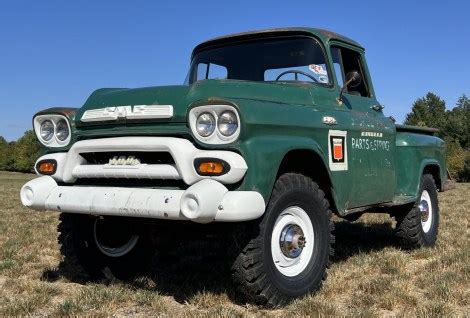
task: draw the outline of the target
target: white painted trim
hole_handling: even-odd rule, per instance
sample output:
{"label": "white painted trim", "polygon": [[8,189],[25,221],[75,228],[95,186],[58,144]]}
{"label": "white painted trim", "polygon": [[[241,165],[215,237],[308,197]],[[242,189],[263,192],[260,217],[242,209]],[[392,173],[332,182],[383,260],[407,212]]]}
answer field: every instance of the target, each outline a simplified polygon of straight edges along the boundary
{"label": "white painted trim", "polygon": [[428,233],[430,231],[433,221],[433,207],[429,192],[427,190],[423,190],[421,196],[420,201],[424,201],[427,203],[428,207],[428,218],[426,222],[421,221],[422,228],[424,232],[424,233]]}
{"label": "white painted trim", "polygon": [[[201,150],[195,147],[189,140],[171,137],[120,137],[116,138],[108,138],[80,141],[75,143],[64,157],[64,153],[59,153],[47,155],[38,159],[38,161],[45,159],[56,159],[58,163],[58,171],[54,176],[55,180],[67,183],[74,183],[78,177],[86,176],[87,173],[98,172],[95,167],[85,167],[86,161],[79,153],[96,152],[140,151],[145,152],[169,152],[175,161],[175,167],[178,173],[178,179],[182,179],[186,184],[190,185],[203,179],[210,179],[218,181],[225,184],[232,184],[241,180],[245,174],[248,168],[245,161],[241,155],[231,151],[211,150]],[[136,170],[130,167],[123,170],[118,166],[111,168],[105,172],[103,167],[100,173],[105,177],[112,177],[112,172],[116,172],[121,177],[159,179],[165,176],[169,178],[177,177],[173,168],[166,167],[160,168],[147,166],[141,168],[143,171],[136,174]],[[224,175],[211,177],[198,175],[194,167],[194,160],[197,158],[212,158],[224,160],[230,165],[230,171]]]}
{"label": "white painted trim", "polygon": [[176,180],[181,179],[178,171],[174,165],[160,164],[162,165],[152,165],[142,164],[130,166],[118,166],[106,164],[104,165],[79,165],[74,168],[72,174],[76,178],[116,178],[139,179],[171,179]]}
{"label": "white painted trim", "polygon": [[87,186],[59,186],[52,177],[44,176],[33,180],[24,185],[21,190],[21,199],[24,206],[41,211],[49,210],[70,213],[76,213],[96,215],[108,215],[152,218],[174,220],[189,220],[181,211],[189,197],[196,197],[199,203],[195,214],[189,215],[191,220],[195,222],[206,223],[213,221],[226,222],[234,222],[250,220],[258,218],[264,213],[265,207],[264,199],[258,192],[250,191],[229,191],[221,184],[213,180],[203,180],[185,190],[150,189],[146,188],[97,187]]}
{"label": "white painted trim", "polygon": [[[239,135],[241,130],[240,125],[241,127],[240,117],[237,110],[233,106],[227,105],[206,105],[192,108],[189,113],[189,123],[193,134],[195,138],[204,143],[211,144],[227,144],[236,141]],[[232,111],[236,115],[238,123],[238,127],[235,133],[229,137],[225,136],[219,131],[218,126],[218,120],[220,115],[226,111]],[[196,122],[199,115],[206,112],[211,113],[214,117],[216,121],[215,123],[216,127],[214,131],[210,136],[204,137],[198,134],[196,130]]]}
{"label": "white painted trim", "polygon": [[217,181],[206,179],[198,182],[186,190],[181,199],[181,211],[185,217],[196,222],[203,223],[208,223],[213,221],[219,209],[219,206],[223,199],[224,195],[228,192],[227,188]]}
{"label": "white painted trim", "polygon": [[[313,255],[315,240],[312,222],[308,214],[301,208],[297,206],[291,206],[284,210],[277,218],[271,236],[271,252],[273,261],[276,268],[283,275],[290,277],[295,277],[302,273],[308,265]],[[301,228],[306,241],[305,246],[299,256],[295,258],[286,257],[281,250],[280,243],[280,239],[282,231],[287,225],[296,225]]]}
{"label": "white painted trim", "polygon": [[[38,139],[44,146],[54,148],[67,146],[70,142],[72,133],[70,124],[68,120],[65,116],[56,114],[47,114],[43,115],[39,115],[34,117],[33,123],[33,127],[36,135]],[[54,134],[51,140],[46,141],[41,138],[40,131],[41,124],[46,120],[50,120],[53,124],[54,128]],[[66,121],[69,131],[69,135],[67,139],[63,141],[59,140],[56,135],[56,127],[58,122],[63,119]]]}
{"label": "white painted trim", "polygon": [[117,106],[94,109],[88,110],[83,113],[81,120],[83,122],[95,122],[116,120],[119,118],[126,118],[131,120],[140,119],[163,119],[172,118],[174,113],[172,105],[135,105],[134,107],[130,106]]}
{"label": "white painted trim", "polygon": [[[331,171],[347,171],[348,169],[348,146],[347,131],[335,130],[329,130],[328,133],[328,149],[329,167]],[[343,152],[344,162],[333,162],[332,157],[332,153],[333,149],[331,147],[331,143],[330,141],[331,137],[340,137],[344,138],[344,147]]]}
{"label": "white painted trim", "polygon": [[215,217],[215,221],[226,222],[233,222],[253,220],[262,216],[265,210],[265,203],[264,199],[260,193],[255,191],[229,191],[224,196],[220,205],[221,207]]}
{"label": "white painted trim", "polygon": [[67,153],[54,153],[52,154],[48,154],[41,157],[37,160],[34,166],[35,171],[38,176],[39,176],[43,175],[37,171],[37,165],[39,161],[41,161],[51,159],[56,161],[57,163],[57,168],[55,174],[50,176],[55,180],[58,181],[63,181],[64,170]]}

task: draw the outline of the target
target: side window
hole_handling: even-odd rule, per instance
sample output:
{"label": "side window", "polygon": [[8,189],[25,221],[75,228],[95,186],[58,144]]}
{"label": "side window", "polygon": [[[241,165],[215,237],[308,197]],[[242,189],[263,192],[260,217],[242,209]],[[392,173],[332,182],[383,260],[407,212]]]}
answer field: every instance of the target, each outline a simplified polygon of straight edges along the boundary
{"label": "side window", "polygon": [[365,97],[370,97],[370,95],[367,80],[365,77],[364,68],[362,63],[360,54],[359,53],[349,49],[338,47],[333,47],[331,50],[333,60],[333,64],[338,82],[340,86],[343,86],[347,74],[352,71],[358,71],[362,78],[362,83],[358,86],[354,88],[350,88],[346,90],[347,94],[355,95]]}
{"label": "side window", "polygon": [[341,59],[341,53],[339,48],[335,47],[334,46],[331,50],[332,57],[333,61],[333,66],[338,83],[340,87],[342,87],[344,83],[343,78],[344,77],[342,64]]}
{"label": "side window", "polygon": [[198,81],[208,79],[226,79],[227,77],[227,68],[223,66],[212,63],[199,63],[197,66],[197,76],[196,80]]}

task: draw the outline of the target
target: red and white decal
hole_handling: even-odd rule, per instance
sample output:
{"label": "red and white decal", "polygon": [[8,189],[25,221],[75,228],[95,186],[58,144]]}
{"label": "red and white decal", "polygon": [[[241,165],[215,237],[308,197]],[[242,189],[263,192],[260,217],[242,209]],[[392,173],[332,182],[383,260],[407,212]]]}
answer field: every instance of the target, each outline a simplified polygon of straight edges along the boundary
{"label": "red and white decal", "polygon": [[333,157],[334,161],[339,161],[343,160],[343,139],[338,138],[334,138],[332,139],[333,145]]}
{"label": "red and white decal", "polygon": [[328,134],[328,146],[329,162],[329,166],[331,171],[343,171],[348,170],[347,144],[347,131],[330,130]]}

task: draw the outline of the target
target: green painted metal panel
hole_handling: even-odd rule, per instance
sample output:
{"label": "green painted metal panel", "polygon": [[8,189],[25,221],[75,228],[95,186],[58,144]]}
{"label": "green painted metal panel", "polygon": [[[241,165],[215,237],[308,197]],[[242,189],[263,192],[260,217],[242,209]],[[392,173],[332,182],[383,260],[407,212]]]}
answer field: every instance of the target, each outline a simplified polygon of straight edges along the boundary
{"label": "green painted metal panel", "polygon": [[[380,111],[373,110],[372,106],[379,104],[375,95],[362,48],[353,41],[324,30],[300,28],[302,29],[276,30],[269,33],[283,32],[308,34],[320,40],[328,53],[331,44],[356,49],[364,63],[365,78],[369,82],[370,98],[345,94],[342,105],[337,100],[341,89],[333,73],[334,85],[329,87],[307,83],[274,83],[233,80],[207,80],[197,82],[191,85],[152,87],[132,89],[114,88],[96,90],[74,116],[73,112],[66,115],[72,120],[72,144],[78,140],[122,136],[175,136],[188,139],[201,149],[223,149],[235,151],[243,155],[248,165],[247,175],[236,187],[241,190],[257,190],[268,202],[281,163],[285,155],[293,150],[308,150],[318,155],[329,170],[328,175],[332,184],[333,197],[340,214],[349,209],[392,201],[397,196],[416,196],[421,174],[427,165],[432,164],[440,166],[442,180],[445,180],[445,154],[443,141],[435,137],[408,130],[398,132],[395,124]],[[229,103],[238,109],[241,120],[241,134],[235,143],[224,145],[212,145],[204,144],[194,138],[187,124],[188,111],[195,105]],[[115,121],[95,123],[82,123],[80,119],[86,110],[115,106],[131,106],[135,105],[174,105],[174,117],[167,119],[136,121]],[[255,35],[236,35],[207,42],[204,46]],[[342,142],[343,161],[334,157],[335,142]],[[333,117],[336,125],[325,125],[324,117]],[[59,149],[49,149],[50,152],[65,151],[71,146]]]}
{"label": "green painted metal panel", "polygon": [[397,174],[397,178],[396,195],[417,196],[420,178],[426,166],[435,165],[439,167],[441,181],[444,182],[447,178],[446,170],[445,147],[444,141],[437,137],[415,133],[407,132],[398,132],[396,136],[396,142],[397,150],[395,160],[397,164],[396,170]]}

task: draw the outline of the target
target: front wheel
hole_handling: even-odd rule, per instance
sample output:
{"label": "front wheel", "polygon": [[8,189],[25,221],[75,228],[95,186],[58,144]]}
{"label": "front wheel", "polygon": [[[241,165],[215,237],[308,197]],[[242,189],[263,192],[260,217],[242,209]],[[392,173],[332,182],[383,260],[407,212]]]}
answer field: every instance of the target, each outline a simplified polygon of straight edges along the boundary
{"label": "front wheel", "polygon": [[60,215],[59,232],[59,241],[64,259],[63,263],[79,269],[94,279],[106,278],[115,279],[129,279],[143,271],[149,264],[153,255],[153,250],[147,232],[137,221],[119,217],[110,217],[102,218],[85,215],[64,213]]}
{"label": "front wheel", "polygon": [[328,202],[322,190],[309,178],[299,174],[289,173],[281,176],[276,182],[271,199],[263,217],[254,227],[250,237],[235,261],[231,271],[235,283],[250,301],[271,306],[283,304],[296,297],[302,296],[318,290],[326,276],[326,271],[333,253],[332,245],[334,240],[332,233],[334,224],[330,221],[331,213]]}
{"label": "front wheel", "polygon": [[437,191],[433,177],[429,174],[424,174],[421,179],[419,198],[415,204],[411,207],[401,209],[394,214],[397,222],[395,234],[404,248],[412,248],[429,247],[434,246],[437,239],[439,220],[439,211]]}

